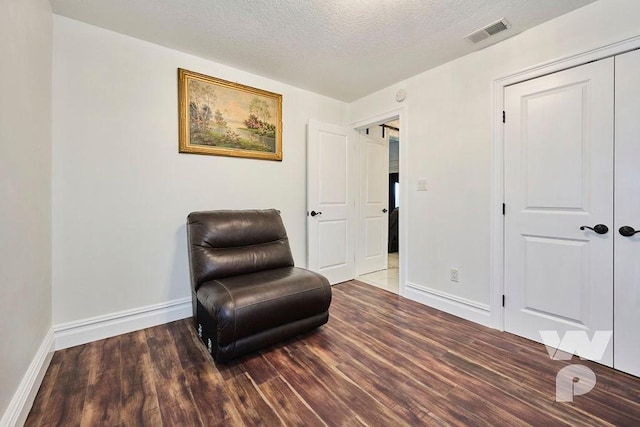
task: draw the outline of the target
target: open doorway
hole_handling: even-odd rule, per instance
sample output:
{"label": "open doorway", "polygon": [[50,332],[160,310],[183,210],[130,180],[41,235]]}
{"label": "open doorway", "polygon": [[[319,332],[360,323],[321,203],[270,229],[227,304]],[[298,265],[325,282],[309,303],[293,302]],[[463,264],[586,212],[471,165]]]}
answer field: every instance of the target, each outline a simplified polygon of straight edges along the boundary
{"label": "open doorway", "polygon": [[[376,161],[372,161],[371,149],[361,148],[362,157],[361,178],[361,206],[360,210],[361,222],[358,244],[361,255],[358,264],[358,280],[394,293],[399,294],[399,224],[400,172],[399,162],[400,126],[398,118],[370,127],[363,131],[367,136],[362,138],[362,143],[371,147],[382,140],[386,151],[383,162],[378,158],[382,157],[377,154]],[[371,214],[371,203],[367,203],[373,193],[372,187],[376,188],[376,194],[385,196],[376,198],[382,200],[382,207],[378,206],[372,211],[383,211],[384,226],[379,228],[378,233],[384,233],[384,236],[376,236],[375,240],[384,242],[384,262],[372,264],[368,262],[367,251],[371,251],[371,232],[368,224],[375,224],[375,215]]]}

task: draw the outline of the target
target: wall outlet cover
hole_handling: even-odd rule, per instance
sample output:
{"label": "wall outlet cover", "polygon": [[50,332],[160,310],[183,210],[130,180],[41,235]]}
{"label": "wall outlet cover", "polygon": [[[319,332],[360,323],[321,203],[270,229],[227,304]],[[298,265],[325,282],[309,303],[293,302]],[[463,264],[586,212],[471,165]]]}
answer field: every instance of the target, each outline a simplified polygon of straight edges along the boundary
{"label": "wall outlet cover", "polygon": [[455,268],[452,268],[450,271],[450,280],[454,282],[459,282],[459,269]]}

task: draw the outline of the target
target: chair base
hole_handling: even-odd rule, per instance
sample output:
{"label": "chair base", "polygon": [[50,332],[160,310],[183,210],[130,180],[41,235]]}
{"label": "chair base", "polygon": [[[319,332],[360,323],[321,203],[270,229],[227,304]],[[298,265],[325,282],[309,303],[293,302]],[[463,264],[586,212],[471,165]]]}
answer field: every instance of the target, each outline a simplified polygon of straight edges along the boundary
{"label": "chair base", "polygon": [[238,339],[227,345],[220,346],[218,343],[218,327],[216,319],[212,317],[203,305],[196,298],[196,314],[194,317],[195,328],[201,340],[217,363],[226,363],[232,359],[255,351],[271,345],[286,339],[291,338],[312,330],[328,322],[329,315],[328,311],[263,331],[250,336]]}

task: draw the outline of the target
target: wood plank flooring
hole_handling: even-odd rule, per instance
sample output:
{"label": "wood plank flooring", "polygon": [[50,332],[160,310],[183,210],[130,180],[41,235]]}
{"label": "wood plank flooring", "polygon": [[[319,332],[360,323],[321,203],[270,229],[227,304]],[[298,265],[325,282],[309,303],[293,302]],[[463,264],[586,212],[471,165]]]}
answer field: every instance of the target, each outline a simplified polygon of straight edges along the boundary
{"label": "wood plank flooring", "polygon": [[[521,338],[476,325],[354,280],[334,287],[329,323],[315,331],[225,365],[215,365],[187,319],[56,352],[29,415],[26,426],[207,426],[228,425],[301,426],[502,425],[515,426],[640,425],[640,379],[586,361],[551,361],[542,345]],[[580,363],[594,370],[598,382],[592,391],[568,403],[555,402],[557,371],[571,363]]]}

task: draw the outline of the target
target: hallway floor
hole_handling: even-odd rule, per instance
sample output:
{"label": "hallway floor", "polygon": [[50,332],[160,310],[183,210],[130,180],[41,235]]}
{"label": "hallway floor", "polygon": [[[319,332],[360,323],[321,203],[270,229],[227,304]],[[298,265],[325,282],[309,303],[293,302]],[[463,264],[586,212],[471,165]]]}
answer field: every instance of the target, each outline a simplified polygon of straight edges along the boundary
{"label": "hallway floor", "polygon": [[399,294],[399,252],[388,253],[388,269],[370,273],[356,277],[356,280],[360,281],[396,294]]}

